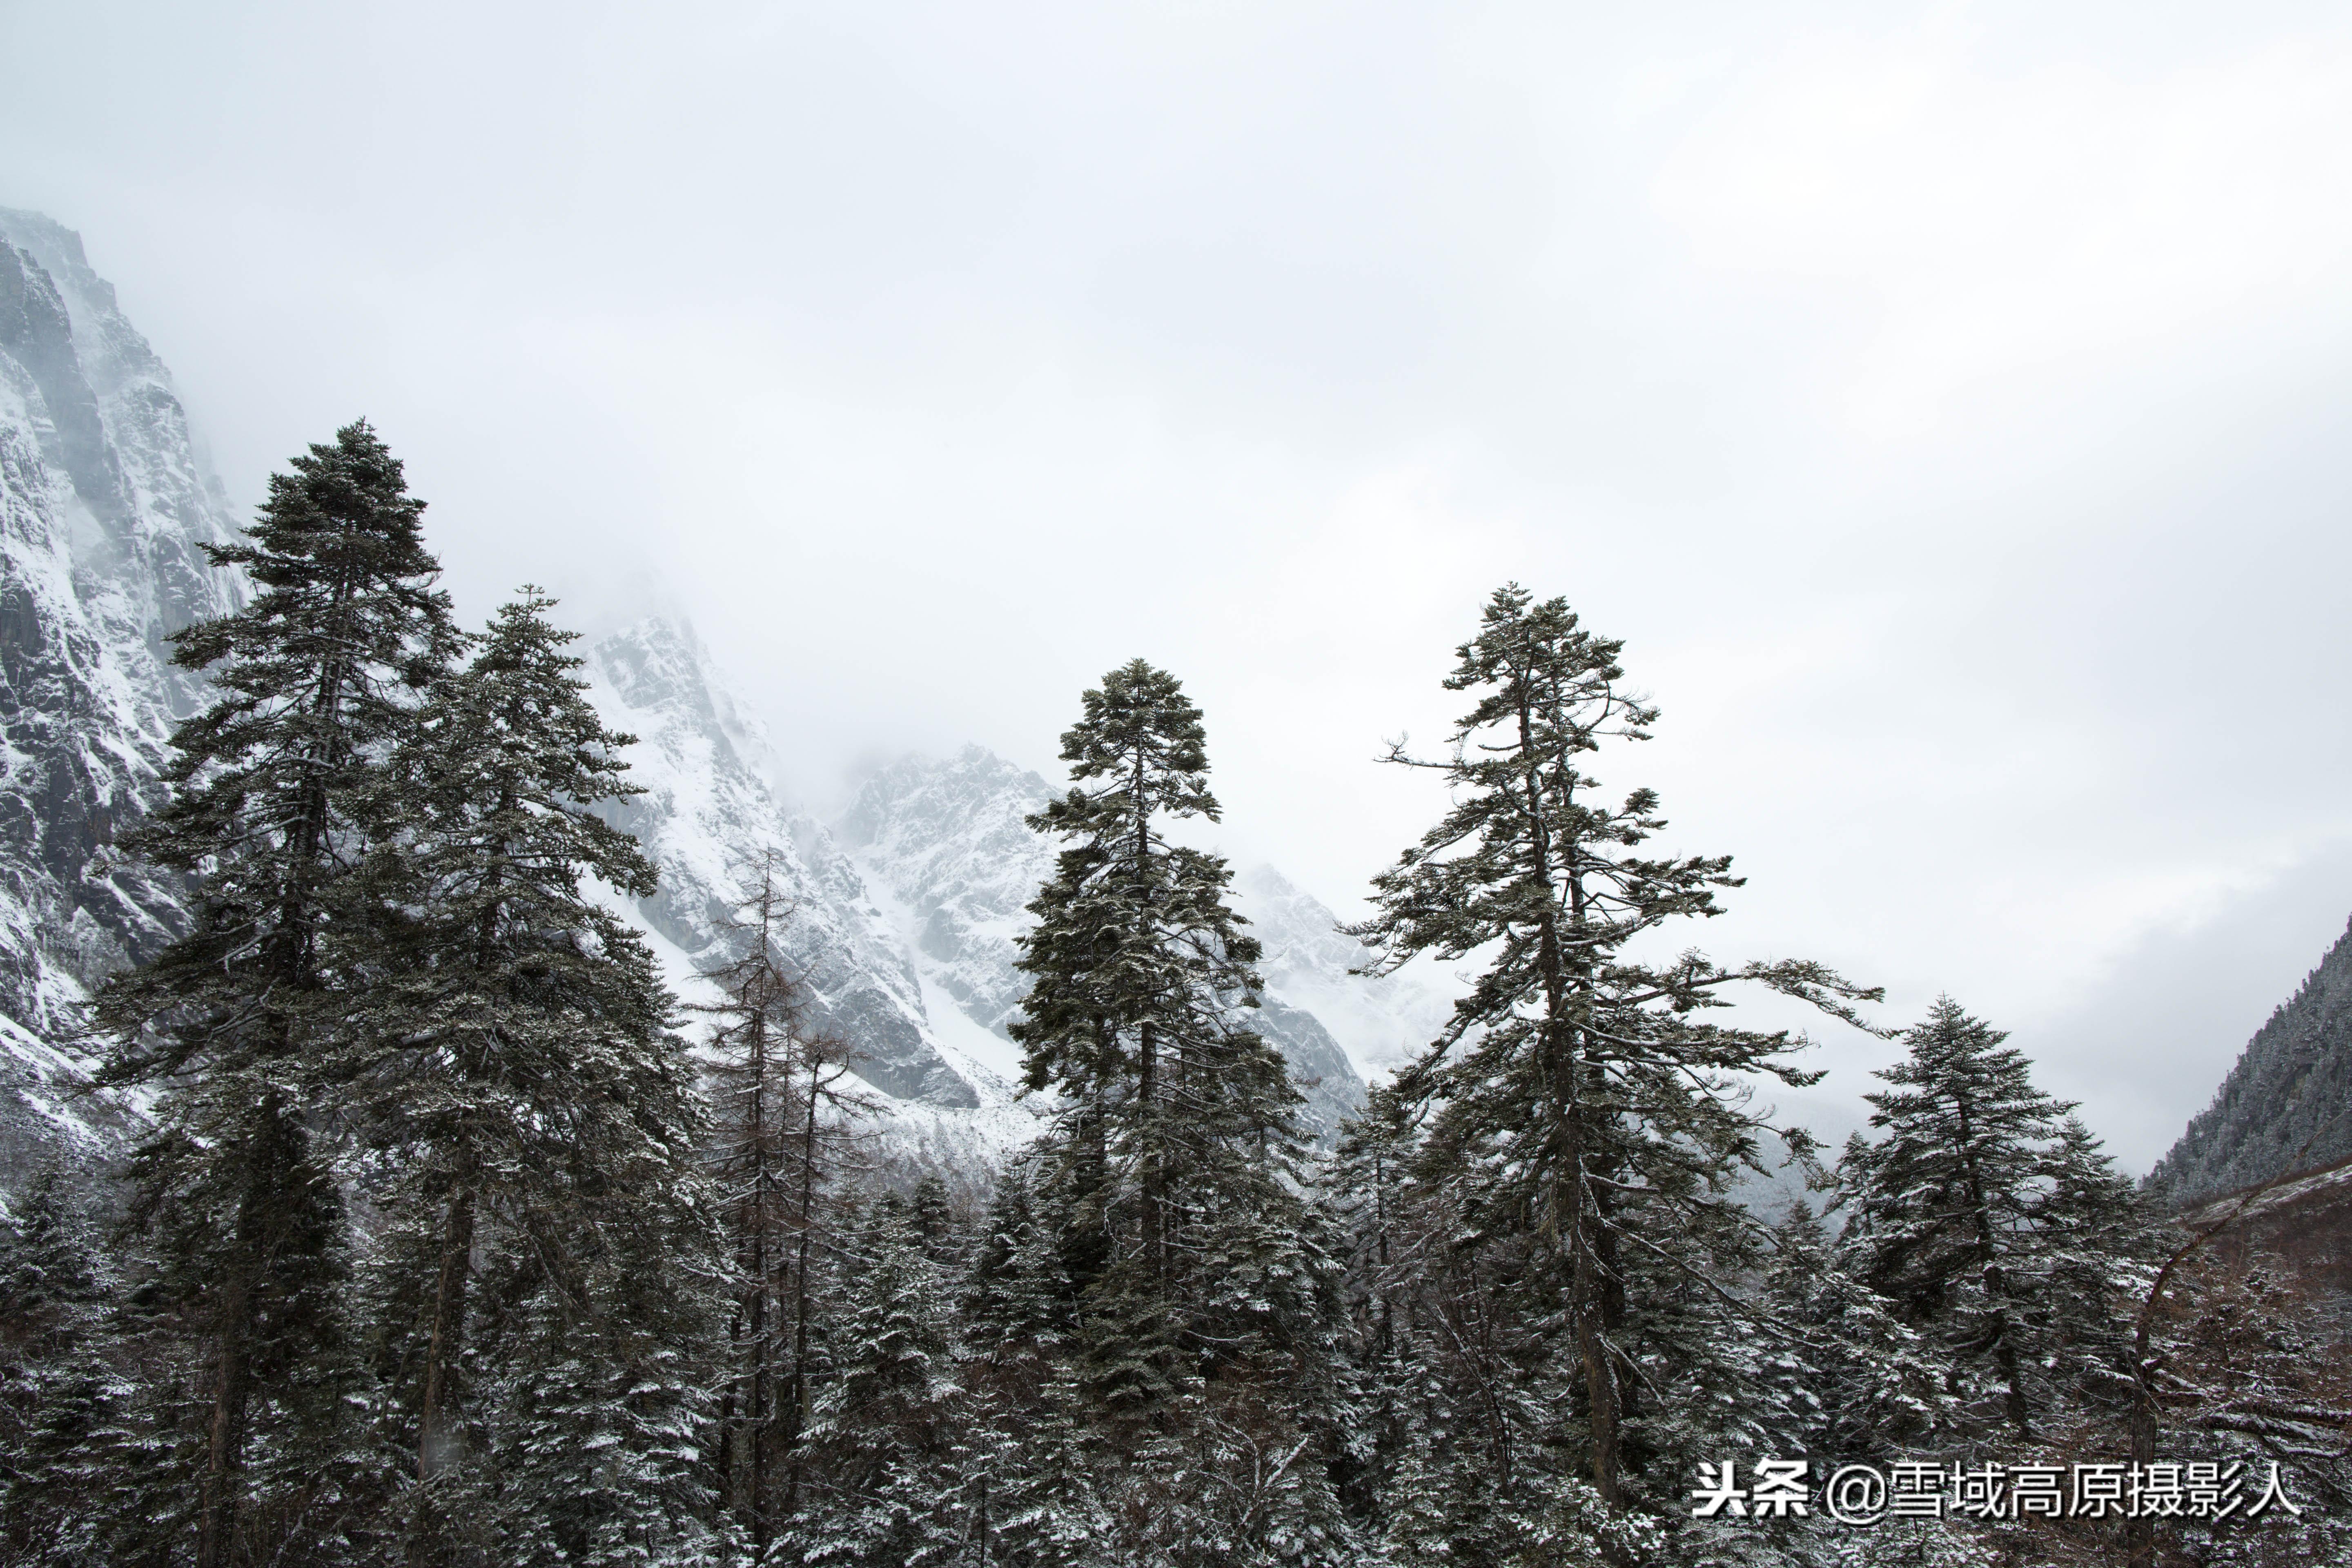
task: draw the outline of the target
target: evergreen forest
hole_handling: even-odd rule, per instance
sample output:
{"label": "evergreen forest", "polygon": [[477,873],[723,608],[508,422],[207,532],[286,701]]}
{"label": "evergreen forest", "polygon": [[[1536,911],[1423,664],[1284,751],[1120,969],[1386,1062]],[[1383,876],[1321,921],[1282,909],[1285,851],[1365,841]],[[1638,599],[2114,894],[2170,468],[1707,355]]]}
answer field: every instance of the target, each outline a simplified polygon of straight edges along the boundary
{"label": "evergreen forest", "polygon": [[[151,1119],[132,1157],[100,1183],[53,1171],[17,1197],[0,1246],[0,1562],[95,1568],[379,1564],[422,1568],[1353,1568],[2327,1563],[2352,1560],[2352,1373],[2337,1323],[2291,1282],[2156,1206],[1993,1023],[1950,998],[1892,1022],[1868,982],[1805,958],[1720,963],[1696,944],[1742,883],[1728,855],[1676,844],[1639,752],[1662,720],[1608,638],[1559,599],[1507,584],[1468,613],[1444,687],[1461,716],[1433,755],[1394,746],[1381,764],[1433,774],[1446,805],[1374,880],[1357,940],[1368,975],[1431,959],[1469,977],[1448,1023],[1331,1138],[1310,1135],[1282,1056],[1255,1027],[1262,954],[1202,826],[1220,822],[1205,718],[1175,674],[1136,658],[1075,698],[1064,789],[1028,822],[1059,856],[1030,906],[1015,1039],[1041,1136],[967,1185],[906,1177],[870,1148],[874,1102],[783,951],[794,910],[756,853],[741,857],[731,958],[679,997],[611,894],[649,894],[660,870],[604,810],[635,791],[549,596],[527,586],[478,630],[458,626],[398,460],[363,422],[292,460],[242,541],[214,553],[253,584],[243,608],[181,633],[174,656],[209,701],[177,731],[168,805],[125,832],[121,853],[189,889],[190,926],[103,986],[89,1019],[101,1090],[135,1097]],[[1867,1132],[1833,1150],[1776,1121],[1771,1090],[1815,1082],[1792,1011],[1887,1040]],[[1866,1522],[1833,1511],[1832,1477],[1856,1465],[1894,1481]]]}

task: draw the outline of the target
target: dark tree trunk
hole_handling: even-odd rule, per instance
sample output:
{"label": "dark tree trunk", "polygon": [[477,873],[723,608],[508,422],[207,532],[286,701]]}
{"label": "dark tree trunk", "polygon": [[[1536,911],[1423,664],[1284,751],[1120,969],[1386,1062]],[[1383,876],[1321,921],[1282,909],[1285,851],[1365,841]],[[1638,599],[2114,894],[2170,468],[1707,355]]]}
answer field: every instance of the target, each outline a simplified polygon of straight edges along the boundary
{"label": "dark tree trunk", "polygon": [[475,1203],[468,1160],[453,1182],[446,1211],[443,1244],[420,1409],[417,1474],[420,1485],[430,1481],[442,1465],[439,1453],[443,1412],[450,1393],[451,1370],[461,1351],[474,1232]]}

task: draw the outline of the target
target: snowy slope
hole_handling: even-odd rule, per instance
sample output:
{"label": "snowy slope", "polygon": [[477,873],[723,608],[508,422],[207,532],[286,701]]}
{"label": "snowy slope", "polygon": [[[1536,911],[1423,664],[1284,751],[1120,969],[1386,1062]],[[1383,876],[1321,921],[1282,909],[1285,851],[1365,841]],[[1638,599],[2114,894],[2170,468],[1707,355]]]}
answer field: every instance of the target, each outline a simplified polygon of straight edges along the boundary
{"label": "snowy slope", "polygon": [[838,837],[874,886],[889,890],[901,907],[900,930],[926,977],[982,1027],[1001,1036],[1016,1014],[1028,981],[1014,969],[1018,938],[1033,921],[1025,908],[1054,869],[1055,847],[1024,823],[1053,794],[1043,779],[973,744],[950,759],[905,758],[882,769],[866,782],[837,825]]}
{"label": "snowy slope", "polygon": [[54,1153],[96,1157],[119,1148],[137,1112],[125,1104],[72,1094],[87,1058],[74,1037],[88,983],[152,949],[183,921],[177,888],[121,861],[111,847],[119,831],[152,806],[172,723],[194,708],[195,685],[163,662],[169,633],[240,603],[241,584],[208,565],[200,547],[232,535],[224,497],[199,458],[168,373],[116,308],[113,290],[89,268],[79,237],[39,216],[0,209],[0,1179]]}
{"label": "snowy slope", "polygon": [[698,967],[724,961],[733,942],[729,928],[745,876],[769,853],[794,911],[784,943],[812,990],[815,1020],[844,1036],[859,1053],[858,1074],[892,1098],[950,1108],[977,1108],[979,1093],[949,1062],[933,1036],[919,978],[851,863],[820,825],[778,802],[756,763],[769,747],[763,731],[737,708],[690,628],[655,616],[595,640],[588,654],[593,697],[609,725],[639,738],[626,754],[633,782],[646,793],[609,809],[610,819],[639,838],[660,870],[660,889],[637,906],[645,923]]}
{"label": "snowy slope", "polygon": [[1415,969],[1377,979],[1349,973],[1370,956],[1359,942],[1339,933],[1337,915],[1318,900],[1293,885],[1271,866],[1260,864],[1237,874],[1238,906],[1252,922],[1265,950],[1262,966],[1270,993],[1315,1016],[1346,1050],[1357,1070],[1368,1079],[1384,1078],[1428,1045],[1451,1014],[1454,994],[1423,978]]}

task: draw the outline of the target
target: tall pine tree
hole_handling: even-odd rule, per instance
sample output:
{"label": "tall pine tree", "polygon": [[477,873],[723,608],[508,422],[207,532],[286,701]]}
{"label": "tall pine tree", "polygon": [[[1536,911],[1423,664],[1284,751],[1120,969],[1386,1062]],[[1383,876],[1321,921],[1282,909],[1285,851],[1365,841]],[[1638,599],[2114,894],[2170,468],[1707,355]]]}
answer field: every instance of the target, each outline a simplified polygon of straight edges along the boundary
{"label": "tall pine tree", "polygon": [[[562,1340],[574,1399],[626,1398],[612,1431],[664,1433],[699,1403],[683,1371],[714,1264],[696,1157],[699,1127],[689,1064],[668,1026],[672,1001],[640,937],[591,891],[592,878],[625,893],[650,894],[656,874],[635,841],[597,816],[594,806],[635,793],[618,753],[633,738],[608,731],[587,699],[569,634],[546,620],[553,601],[530,588],[495,616],[469,665],[442,681],[385,770],[381,820],[397,826],[365,867],[380,930],[382,975],[319,1065],[394,1180],[384,1192],[387,1361],[396,1405],[410,1424],[416,1485],[409,1523],[412,1562],[431,1560],[447,1509],[484,1489],[531,1490],[522,1468],[545,1449],[515,1434],[518,1413],[471,1400],[464,1373],[489,1359],[475,1352],[477,1260],[497,1258],[513,1295],[487,1308],[518,1312]],[[507,1328],[509,1353],[541,1354],[536,1336]],[[664,1472],[675,1513],[688,1510],[691,1486]],[[515,1368],[490,1368],[490,1386],[515,1390]]]}
{"label": "tall pine tree", "polygon": [[[1020,965],[1034,984],[1013,1037],[1024,1047],[1027,1084],[1060,1095],[1049,1178],[1038,1196],[1055,1212],[1066,1279],[1077,1297],[1078,1374],[1090,1405],[1134,1467],[1135,1526],[1148,1538],[1197,1510],[1237,1554],[1286,1530],[1313,1552],[1338,1552],[1316,1425],[1320,1356],[1339,1311],[1331,1262],[1321,1253],[1296,1187],[1298,1098],[1279,1055],[1244,1021],[1259,993],[1258,947],[1230,904],[1230,871],[1222,858],[1171,840],[1170,826],[1189,818],[1217,821],[1201,715],[1172,676],[1139,659],[1110,671],[1062,740],[1074,786],[1028,821],[1065,841],[1055,873],[1034,900]],[[1235,1482],[1244,1471],[1274,1488],[1279,1497]]]}
{"label": "tall pine tree", "polygon": [[383,830],[379,783],[389,750],[413,722],[416,694],[438,673],[452,642],[446,596],[433,586],[439,568],[421,540],[422,502],[406,494],[401,465],[362,421],[276,474],[247,542],[207,549],[216,565],[242,568],[258,592],[242,611],[179,633],[174,662],[208,679],[217,700],[175,732],[170,802],[127,839],[128,848],[169,869],[199,878],[192,931],[101,990],[97,1014],[113,1041],[100,1081],[160,1086],[159,1132],[139,1152],[134,1215],[161,1263],[159,1285],[203,1349],[205,1391],[191,1477],[197,1568],[227,1562],[249,1490],[243,1463],[257,1423],[283,1458],[297,1433],[341,1419],[341,1401],[313,1376],[336,1352],[344,1227],[339,1190],[316,1143],[322,1112],[309,1069],[317,1047],[375,978],[370,929],[351,871]]}
{"label": "tall pine tree", "polygon": [[[1540,601],[1514,584],[1495,593],[1445,689],[1475,696],[1451,735],[1451,760],[1420,763],[1395,747],[1389,761],[1438,773],[1455,804],[1391,869],[1375,879],[1376,916],[1352,931],[1379,950],[1378,973],[1427,952],[1450,962],[1478,956],[1485,967],[1431,1048],[1398,1078],[1398,1096],[1423,1121],[1421,1178],[1470,1255],[1428,1265],[1492,1275],[1496,1342],[1564,1331],[1575,1402],[1497,1400],[1496,1411],[1534,1410],[1564,1426],[1529,1430],[1521,1453],[1573,1447],[1605,1508],[1633,1501],[1633,1477],[1660,1501],[1686,1480],[1695,1448],[1743,1417],[1739,1389],[1754,1348],[1742,1305],[1720,1282],[1752,1275],[1761,1262],[1761,1230],[1730,1193],[1741,1167],[1759,1165],[1766,1126],[1746,1087],[1759,1077],[1801,1086],[1817,1078],[1790,1065],[1791,1036],[1704,1021],[1735,986],[1760,985],[1851,1020],[1850,1004],[1876,996],[1805,961],[1721,966],[1693,952],[1659,963],[1643,939],[1675,921],[1717,914],[1717,891],[1740,885],[1725,857],[1655,858],[1642,847],[1664,826],[1650,789],[1608,799],[1586,762],[1605,744],[1646,739],[1657,710],[1625,686],[1618,642],[1586,632],[1562,599]],[[1675,1364],[1673,1384],[1661,1389],[1645,1366]]]}

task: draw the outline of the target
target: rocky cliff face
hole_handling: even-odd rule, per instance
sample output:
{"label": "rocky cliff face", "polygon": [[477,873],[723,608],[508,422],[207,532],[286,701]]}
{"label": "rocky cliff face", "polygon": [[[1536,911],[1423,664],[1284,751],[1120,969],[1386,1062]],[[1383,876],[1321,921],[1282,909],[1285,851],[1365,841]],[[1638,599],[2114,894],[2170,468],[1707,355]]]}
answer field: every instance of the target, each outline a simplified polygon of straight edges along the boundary
{"label": "rocky cliff face", "polygon": [[1055,849],[1023,821],[1053,794],[1043,779],[976,745],[950,759],[906,758],[881,770],[865,784],[838,824],[838,837],[877,889],[887,893],[900,907],[902,931],[925,975],[977,1025],[1002,1037],[1027,990],[1027,979],[1013,968],[1017,939],[1033,922],[1025,909],[1054,868]]}
{"label": "rocky cliff face", "polygon": [[2153,1169],[2149,1187],[2169,1202],[2185,1205],[2259,1183],[2285,1173],[2332,1166],[2352,1157],[2352,930],[2347,930],[2292,997],[2279,1007],[2250,1041],[2208,1109],[2192,1120],[2180,1140]]}
{"label": "rocky cliff face", "polygon": [[241,584],[211,567],[201,548],[232,534],[224,496],[199,458],[167,371],[116,308],[113,290],[89,268],[79,237],[36,215],[0,210],[0,1175],[53,1150],[96,1154],[114,1145],[127,1124],[125,1106],[69,1094],[84,1060],[75,1042],[79,1005],[96,977],[150,951],[184,919],[177,889],[114,854],[115,837],[152,805],[172,723],[194,707],[196,685],[164,662],[170,633],[241,603]]}
{"label": "rocky cliff face", "polygon": [[1359,942],[1341,933],[1334,911],[1287,880],[1274,867],[1261,864],[1243,870],[1235,879],[1241,907],[1265,948],[1261,967],[1270,993],[1292,1006],[1311,1013],[1344,1049],[1355,1068],[1367,1077],[1391,1072],[1426,1047],[1452,1014],[1453,993],[1415,971],[1375,979],[1351,973],[1370,956]]}

